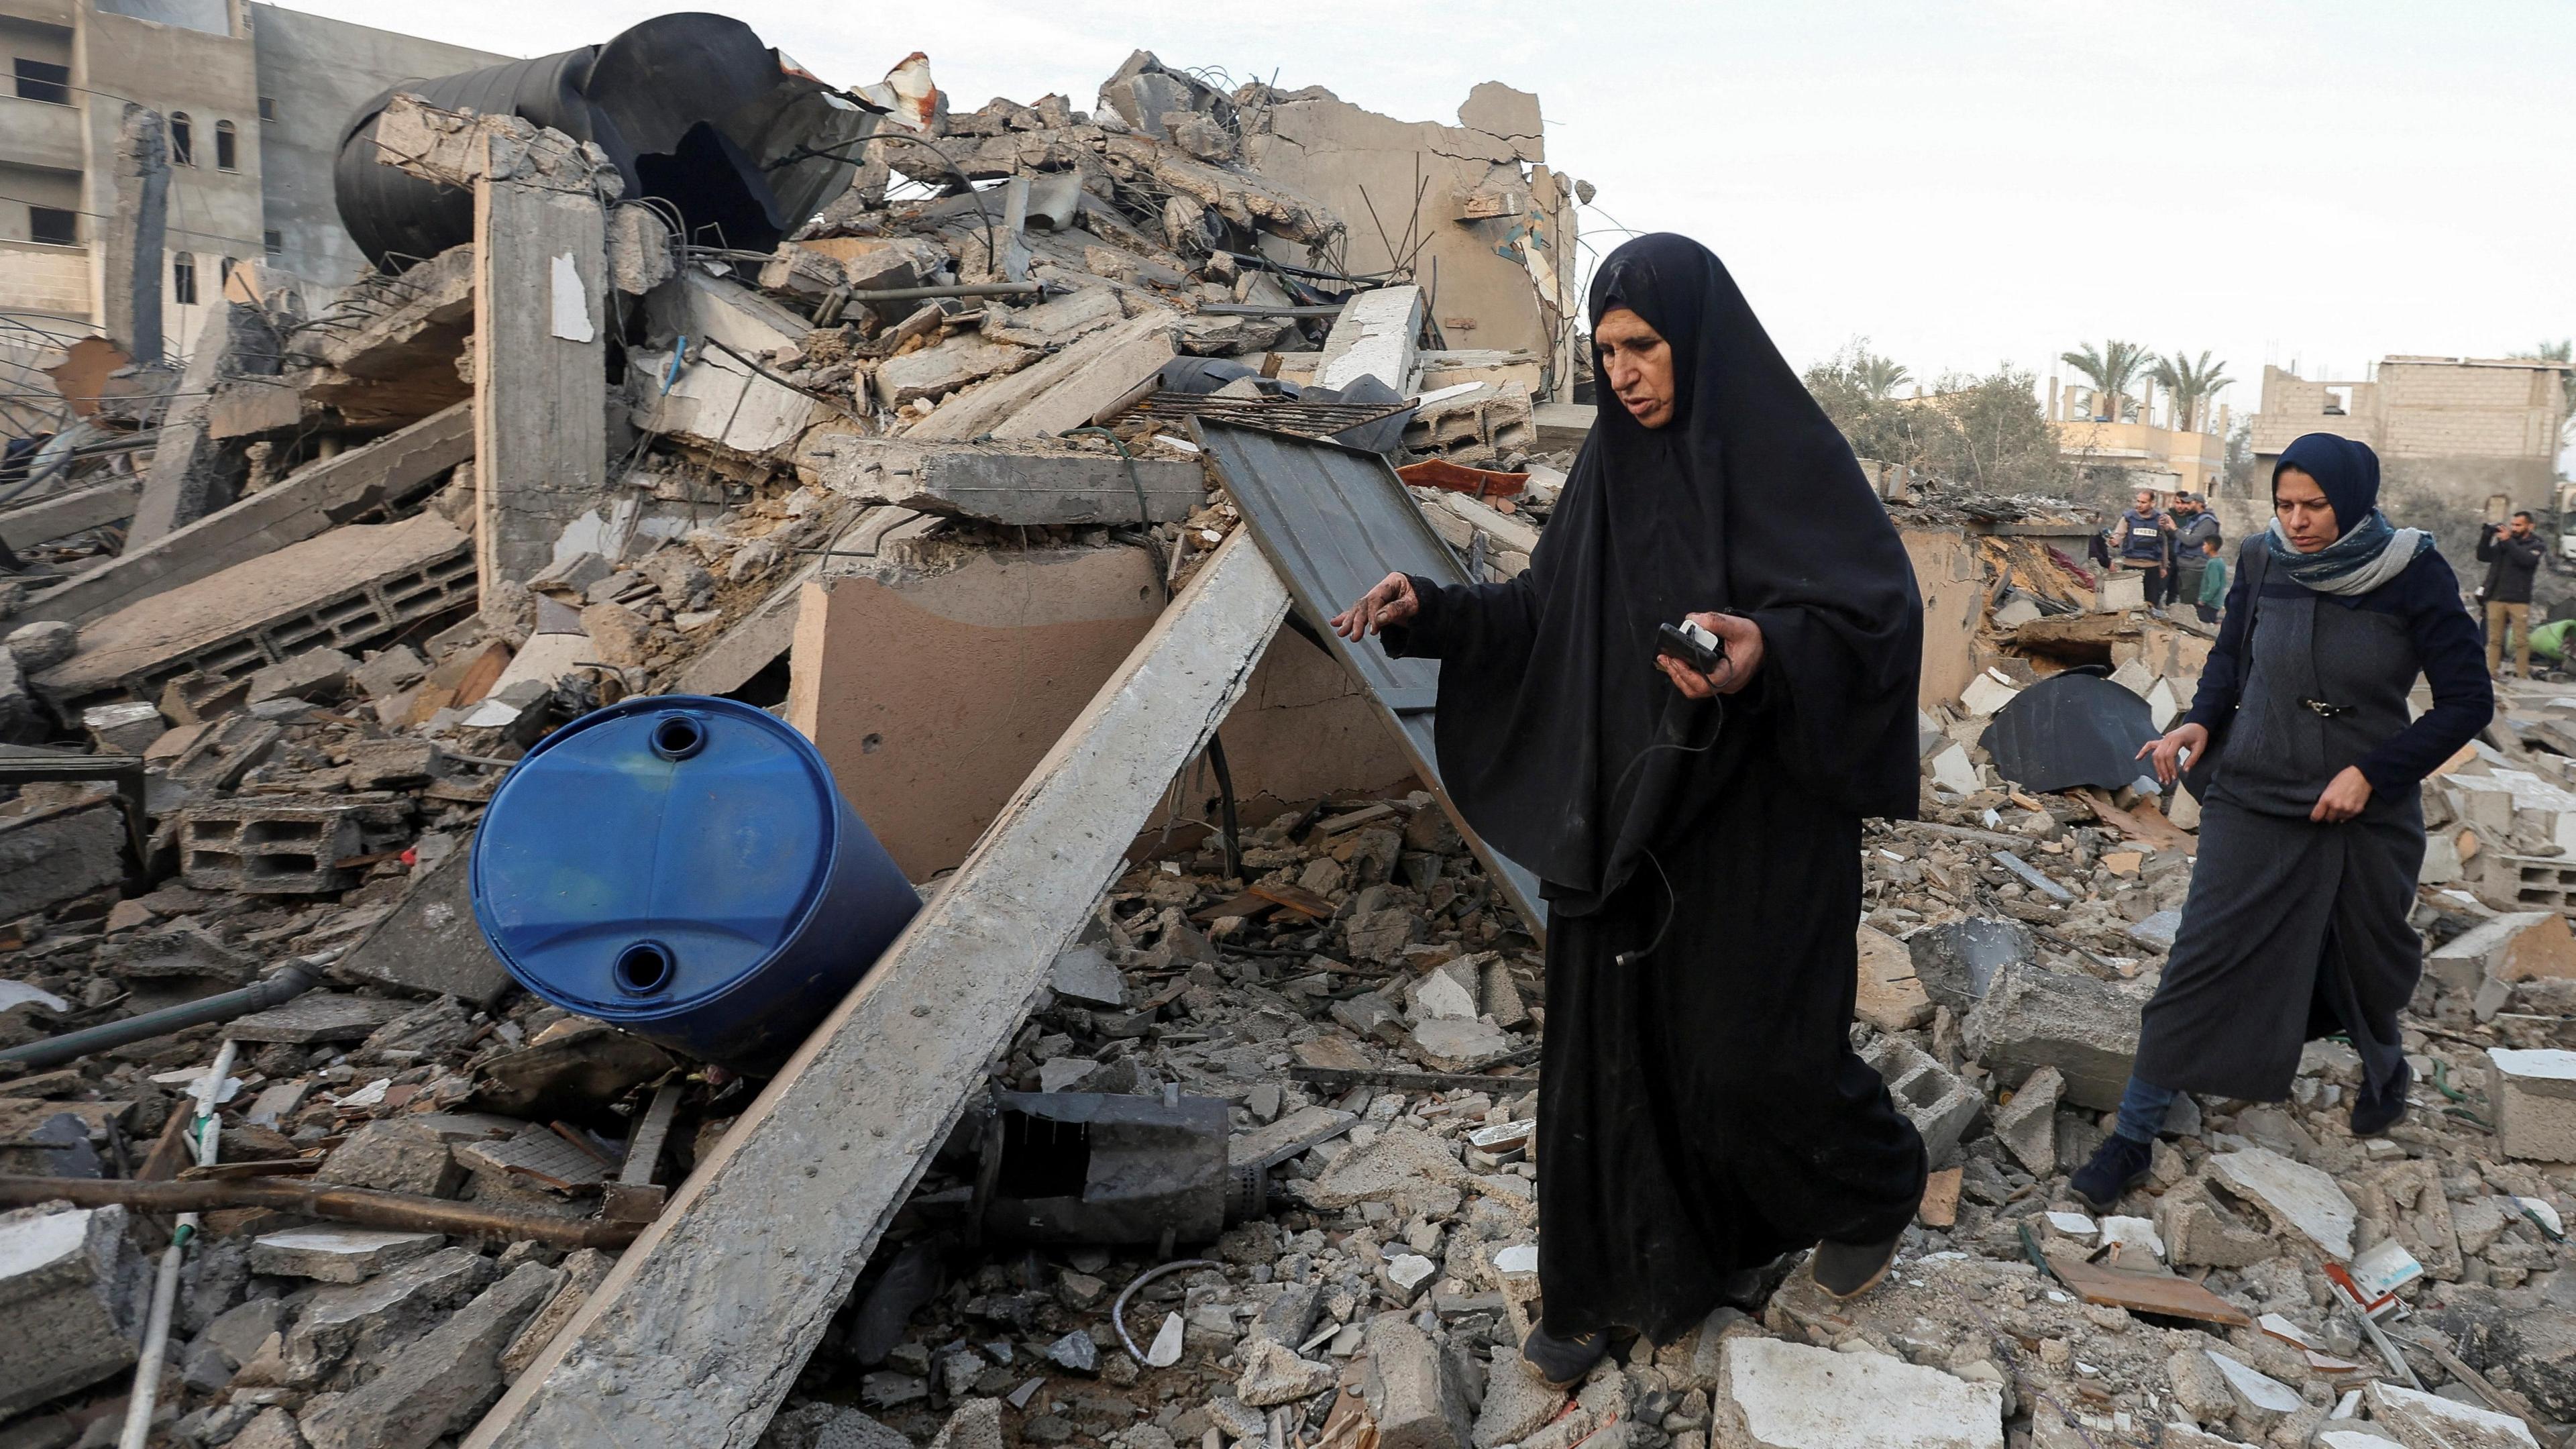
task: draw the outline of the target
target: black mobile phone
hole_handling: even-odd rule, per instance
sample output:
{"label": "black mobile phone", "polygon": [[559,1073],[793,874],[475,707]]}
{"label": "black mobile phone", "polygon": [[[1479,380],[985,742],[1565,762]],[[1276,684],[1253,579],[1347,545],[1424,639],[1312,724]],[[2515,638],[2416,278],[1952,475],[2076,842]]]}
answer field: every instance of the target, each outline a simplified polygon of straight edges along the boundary
{"label": "black mobile phone", "polygon": [[1686,620],[1679,624],[1666,623],[1658,627],[1658,655],[1675,659],[1704,676],[1713,676],[1725,659],[1724,640],[1695,622]]}

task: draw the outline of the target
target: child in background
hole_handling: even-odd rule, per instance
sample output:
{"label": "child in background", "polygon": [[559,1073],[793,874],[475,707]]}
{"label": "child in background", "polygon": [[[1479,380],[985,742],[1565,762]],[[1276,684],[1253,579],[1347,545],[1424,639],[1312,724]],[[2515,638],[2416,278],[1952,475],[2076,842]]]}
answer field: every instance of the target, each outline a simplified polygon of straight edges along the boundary
{"label": "child in background", "polygon": [[2221,540],[2213,537],[2204,540],[2201,546],[2207,561],[2202,572],[2200,593],[2195,605],[2197,615],[2202,622],[2213,625],[2219,622],[2221,611],[2228,589],[2228,574],[2226,562],[2221,556]]}

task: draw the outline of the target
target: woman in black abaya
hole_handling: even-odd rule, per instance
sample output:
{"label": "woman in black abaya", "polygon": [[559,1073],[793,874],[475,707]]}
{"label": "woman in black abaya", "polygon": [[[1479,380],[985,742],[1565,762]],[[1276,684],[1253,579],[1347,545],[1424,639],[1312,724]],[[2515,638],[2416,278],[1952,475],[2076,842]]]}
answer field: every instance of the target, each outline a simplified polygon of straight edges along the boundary
{"label": "woman in black abaya", "polygon": [[[1448,789],[1476,831],[1541,877],[1550,906],[1539,1146],[1543,1318],[1523,1352],[1552,1382],[1577,1378],[1623,1329],[1668,1342],[1730,1296],[1750,1296],[1763,1264],[1817,1243],[1816,1279],[1837,1296],[1857,1295],[1882,1276],[1921,1196],[1926,1166],[1922,1141],[1848,1042],[1855,997],[1861,818],[1913,814],[1920,606],[1906,554],[1846,443],[1777,352],[1718,259],[1685,237],[1654,234],[1623,245],[1597,271],[1589,306],[1606,402],[1526,573],[1508,582],[1453,588],[1393,575],[1333,622],[1347,638],[1380,631],[1388,651],[1442,659],[1436,745]],[[1706,675],[1658,656],[1658,626],[1688,617],[1724,639],[1727,657]]]}

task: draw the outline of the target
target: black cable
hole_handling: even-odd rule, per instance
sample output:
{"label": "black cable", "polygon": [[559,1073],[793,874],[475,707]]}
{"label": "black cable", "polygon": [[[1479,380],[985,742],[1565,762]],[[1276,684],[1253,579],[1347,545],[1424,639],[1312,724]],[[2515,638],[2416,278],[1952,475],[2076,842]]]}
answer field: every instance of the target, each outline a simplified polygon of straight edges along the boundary
{"label": "black cable", "polygon": [[[1666,897],[1664,911],[1654,934],[1645,948],[1614,954],[1613,965],[1624,969],[1654,954],[1660,949],[1677,914],[1678,901],[1668,875],[1650,848],[1640,846],[1640,853],[1656,870]],[[1679,742],[1658,742],[1642,748],[1623,771],[1610,795],[1614,802],[1626,787],[1630,778],[1648,757],[1659,751],[1672,750],[1687,754],[1703,754],[1715,748],[1723,736],[1725,716],[1723,695],[1710,697],[1717,708],[1717,723],[1708,743],[1693,747]]]}

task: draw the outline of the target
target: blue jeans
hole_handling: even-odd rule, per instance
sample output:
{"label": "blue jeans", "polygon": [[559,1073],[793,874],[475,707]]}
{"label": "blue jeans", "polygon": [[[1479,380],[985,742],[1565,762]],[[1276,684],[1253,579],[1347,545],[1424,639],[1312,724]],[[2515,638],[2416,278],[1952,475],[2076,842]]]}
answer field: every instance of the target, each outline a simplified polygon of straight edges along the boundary
{"label": "blue jeans", "polygon": [[2142,1144],[2152,1144],[2166,1117],[2169,1107],[2179,1095],[2177,1091],[2157,1086],[2132,1074],[2119,1104],[2114,1134]]}

